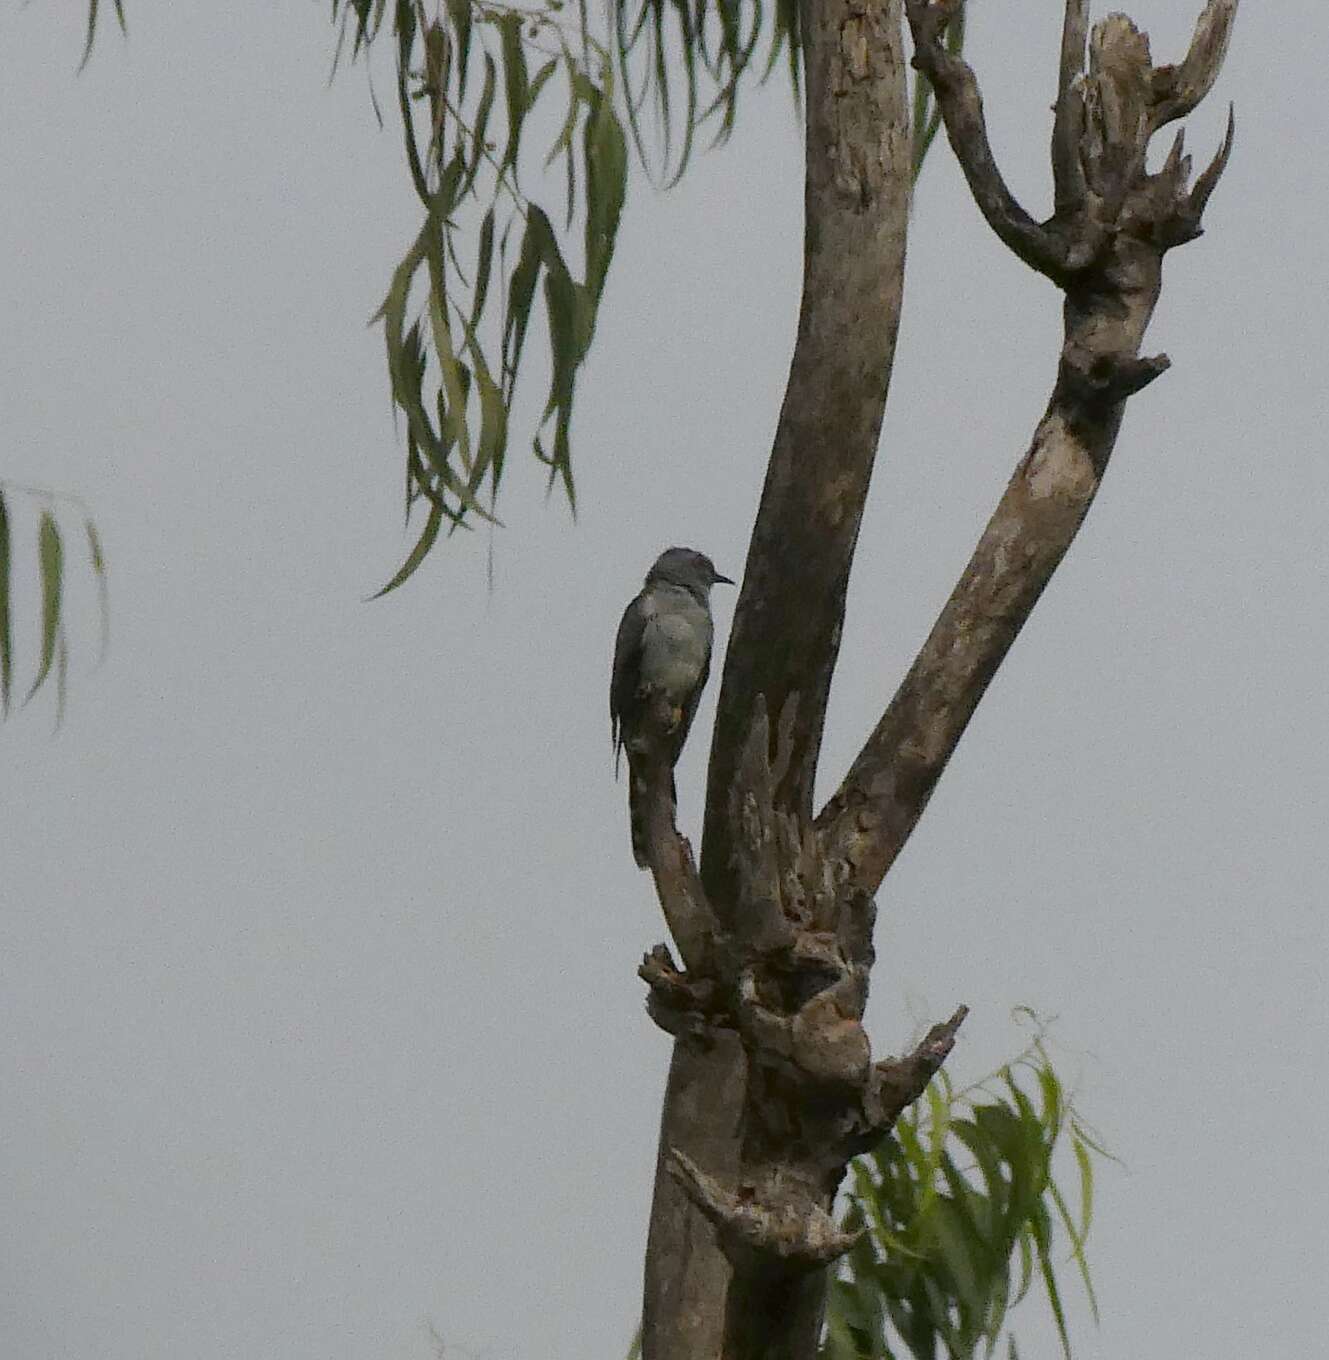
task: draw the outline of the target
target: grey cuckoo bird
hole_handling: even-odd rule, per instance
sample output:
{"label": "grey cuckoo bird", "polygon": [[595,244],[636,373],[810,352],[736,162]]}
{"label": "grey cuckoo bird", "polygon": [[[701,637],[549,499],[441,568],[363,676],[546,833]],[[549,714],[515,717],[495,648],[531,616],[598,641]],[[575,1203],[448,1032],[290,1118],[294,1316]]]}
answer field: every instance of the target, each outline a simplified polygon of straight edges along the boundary
{"label": "grey cuckoo bird", "polygon": [[616,774],[621,751],[626,748],[629,767],[629,802],[633,855],[639,867],[646,868],[646,801],[651,761],[667,767],[674,798],[672,770],[679,757],[709,673],[714,631],[708,596],[715,583],[735,584],[717,572],[708,556],[688,548],[672,547],[661,554],[647,573],[643,589],[625,609],[616,637],[610,695],[611,735],[614,743]]}

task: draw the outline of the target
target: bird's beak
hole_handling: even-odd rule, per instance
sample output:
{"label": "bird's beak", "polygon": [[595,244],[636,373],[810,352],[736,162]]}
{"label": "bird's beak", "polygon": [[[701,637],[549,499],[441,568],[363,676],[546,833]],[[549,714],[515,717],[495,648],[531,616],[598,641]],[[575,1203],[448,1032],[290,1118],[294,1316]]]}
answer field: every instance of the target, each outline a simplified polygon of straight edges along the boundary
{"label": "bird's beak", "polygon": [[718,584],[720,583],[733,585],[736,584],[732,579],[717,572],[713,577],[713,584]]}

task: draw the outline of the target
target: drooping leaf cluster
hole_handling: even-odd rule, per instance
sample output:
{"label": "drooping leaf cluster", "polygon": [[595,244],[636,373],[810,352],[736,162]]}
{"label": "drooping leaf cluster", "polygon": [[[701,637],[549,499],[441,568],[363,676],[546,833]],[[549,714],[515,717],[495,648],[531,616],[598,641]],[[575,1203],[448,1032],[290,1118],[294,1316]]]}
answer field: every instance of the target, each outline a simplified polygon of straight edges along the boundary
{"label": "drooping leaf cluster", "polygon": [[[1038,1281],[1047,1296],[1067,1360],[1072,1351],[1057,1270],[1059,1258],[1074,1263],[1096,1319],[1098,1310],[1084,1248],[1092,1220],[1095,1158],[1109,1155],[1077,1115],[1039,1035],[1024,1054],[981,1083],[957,1092],[943,1071],[884,1141],[854,1164],[843,1228],[863,1234],[830,1285],[822,1360],[964,1360],[993,1354],[1005,1334],[1008,1356],[1019,1355],[1013,1336],[1005,1332],[1008,1313]],[[1068,1140],[1078,1174],[1078,1202],[1073,1210],[1053,1174],[1054,1152]]]}
{"label": "drooping leaf cluster", "polygon": [[[34,650],[33,677],[21,703],[27,704],[45,684],[53,679],[56,692],[56,726],[63,720],[67,690],[69,651],[65,614],[65,599],[67,578],[65,542],[55,508],[55,496],[44,490],[0,482],[0,719],[9,717],[15,693],[16,656],[13,602],[14,532],[14,506],[35,500],[39,503],[36,540],[36,564],[41,596],[38,644]],[[101,655],[105,654],[109,635],[106,561],[94,520],[85,515],[82,522],[89,566],[95,580],[101,620]]]}
{"label": "drooping leaf cluster", "polygon": [[[740,90],[783,68],[797,100],[803,83],[799,0],[617,0],[594,13],[580,0],[573,13],[562,0],[513,5],[496,0],[330,0],[338,40],[333,65],[365,56],[380,37],[391,45],[406,165],[424,214],[418,234],[394,271],[381,311],[392,397],[406,434],[406,516],[419,506],[426,515],[415,545],[380,595],[406,581],[445,529],[496,519],[527,332],[542,315],[550,382],[529,446],[576,510],[571,429],[576,386],[589,353],[627,191],[629,136],[644,167],[672,184],[685,172],[700,130],[713,128],[712,144],[725,141],[735,126]],[[912,98],[915,177],[941,124],[926,79],[917,77]],[[99,1],[89,0],[86,59],[97,31]],[[546,172],[557,167],[562,187],[549,198]],[[964,16],[949,29],[948,43],[959,50]],[[123,28],[123,0],[112,0]]]}
{"label": "drooping leaf cluster", "polygon": [[[675,184],[686,170],[699,130],[711,125],[711,147],[725,143],[735,127],[739,94],[745,83],[764,83],[776,68],[785,68],[795,100],[800,99],[802,80],[802,30],[798,0],[636,0],[612,0],[613,38],[630,128],[639,157],[648,170],[657,159],[666,184]],[[928,80],[918,73],[912,77],[912,172],[916,180],[942,122]],[[949,27],[946,42],[951,51],[959,54],[963,45],[967,7],[963,2],[957,18]]]}
{"label": "drooping leaf cluster", "polygon": [[[529,327],[543,310],[551,378],[531,448],[575,505],[570,433],[577,378],[589,349],[615,243],[626,189],[628,147],[615,105],[612,62],[580,25],[566,26],[559,0],[529,11],[480,0],[446,0],[432,16],[420,0],[397,0],[392,8],[397,100],[410,176],[425,213],[419,233],[395,271],[381,311],[393,400],[404,418],[407,449],[407,509],[422,500],[428,510],[417,546],[381,594],[408,579],[446,524],[453,529],[474,518],[493,521],[508,446],[509,426]],[[376,36],[388,17],[387,0],[334,0],[334,14],[350,32],[353,54]],[[538,148],[545,169],[561,169],[557,209],[523,190],[533,122],[547,132]]]}
{"label": "drooping leaf cluster", "polygon": [[[760,0],[612,0],[614,48],[624,79],[625,102],[636,149],[648,167],[659,152],[666,182],[675,184],[687,168],[698,130],[708,123],[713,125],[712,145],[723,144],[735,126],[739,94],[746,77],[762,82],[781,64],[786,69],[796,99],[801,89],[801,28],[798,0],[777,0],[765,7]],[[646,114],[653,115],[653,129],[643,123]]]}

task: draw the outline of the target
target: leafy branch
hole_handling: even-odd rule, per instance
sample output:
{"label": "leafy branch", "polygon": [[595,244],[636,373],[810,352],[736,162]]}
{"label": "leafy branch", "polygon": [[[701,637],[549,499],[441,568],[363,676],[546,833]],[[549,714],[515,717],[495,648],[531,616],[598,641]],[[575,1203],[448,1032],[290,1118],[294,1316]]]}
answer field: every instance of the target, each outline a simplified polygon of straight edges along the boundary
{"label": "leafy branch", "polygon": [[[839,1229],[860,1239],[844,1258],[828,1293],[820,1360],[895,1360],[906,1353],[918,1360],[966,1360],[994,1353],[1011,1309],[1028,1296],[1037,1275],[1047,1294],[1067,1360],[1071,1347],[1053,1251],[1063,1233],[1097,1322],[1099,1311],[1085,1252],[1093,1211],[1095,1157],[1115,1160],[1078,1114],[1053,1066],[1044,1041],[1046,1029],[1026,1007],[1016,1015],[1036,1024],[1034,1038],[1019,1055],[978,1081],[958,1091],[942,1069],[917,1102],[900,1115],[892,1134],[852,1165]],[[1068,1133],[1077,1169],[1078,1191],[1075,1210],[1050,1171],[1054,1154]],[[642,1350],[640,1328],[626,1359],[638,1360]],[[1006,1334],[1008,1358],[1019,1360],[1014,1335]]]}
{"label": "leafy branch", "polygon": [[[1078,1114],[1052,1064],[1041,1026],[1026,1051],[982,1080],[957,1091],[943,1070],[876,1149],[853,1163],[850,1197],[840,1228],[861,1235],[830,1288],[823,1360],[887,1360],[905,1352],[920,1360],[933,1360],[939,1350],[951,1360],[992,1355],[1002,1336],[1009,1310],[1027,1296],[1037,1276],[1049,1301],[1067,1360],[1071,1347],[1054,1253],[1057,1236],[1063,1233],[1096,1321],[1099,1313],[1084,1247],[1092,1222],[1095,1158],[1111,1156]],[[1079,1179],[1075,1209],[1052,1173],[1053,1153],[1068,1136]],[[1013,1337],[1007,1337],[1009,1354],[1017,1354]]]}
{"label": "leafy branch", "polygon": [[[626,196],[628,140],[649,173],[654,156],[646,120],[652,110],[663,147],[663,178],[673,185],[688,167],[699,127],[712,121],[718,145],[734,127],[740,89],[748,75],[763,82],[782,64],[798,99],[802,59],[798,0],[613,0],[605,33],[594,32],[584,0],[568,11],[563,0],[544,0],[531,7],[483,0],[331,0],[331,19],[338,29],[332,67],[367,56],[378,39],[392,37],[397,102],[408,172],[426,214],[412,244],[396,267],[380,310],[392,399],[405,427],[405,506],[408,522],[418,503],[426,515],[413,547],[380,596],[407,581],[444,531],[498,520],[497,508],[527,336],[542,299],[551,375],[545,401],[530,437],[530,449],[576,510],[571,431],[577,383],[588,357]],[[561,168],[564,190],[559,207],[530,198],[519,179],[532,157],[528,124],[536,109],[554,114],[558,128],[540,169]],[[914,174],[919,171],[940,124],[930,85],[920,74],[914,83]],[[87,60],[97,30],[98,0],[89,0]],[[957,21],[947,39],[958,52],[964,27]],[[124,24],[123,0],[113,0],[117,18]]]}
{"label": "leafy branch", "polygon": [[[421,500],[428,507],[423,528],[404,564],[378,594],[397,588],[415,571],[441,533],[480,520],[498,524],[497,502],[509,444],[509,427],[537,295],[543,299],[552,374],[530,447],[576,508],[570,434],[577,379],[589,350],[624,203],[627,171],[626,139],[615,108],[614,73],[607,52],[584,33],[574,46],[556,8],[528,11],[480,0],[448,0],[431,19],[423,3],[399,0],[393,11],[397,97],[408,169],[426,215],[414,242],[395,270],[381,310],[393,402],[406,421],[406,514]],[[545,104],[562,111],[542,168],[562,164],[565,189],[561,233],[548,210],[521,189],[530,114]],[[333,6],[355,55],[376,37],[387,19],[386,3],[362,0]],[[579,217],[582,225],[579,262],[567,237]]]}

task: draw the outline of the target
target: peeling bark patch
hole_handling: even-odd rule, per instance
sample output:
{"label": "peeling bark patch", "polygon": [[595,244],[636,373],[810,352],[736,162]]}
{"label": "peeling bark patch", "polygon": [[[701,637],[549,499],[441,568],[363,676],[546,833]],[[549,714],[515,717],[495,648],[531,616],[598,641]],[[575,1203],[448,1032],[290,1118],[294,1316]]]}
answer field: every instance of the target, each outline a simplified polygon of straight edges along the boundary
{"label": "peeling bark patch", "polygon": [[[888,4],[875,9],[849,8],[832,31],[835,47],[830,51],[829,110],[833,134],[826,149],[836,185],[845,200],[859,213],[868,212],[883,193],[898,193],[901,187],[892,171],[899,160],[891,140],[899,119],[893,117],[896,74],[903,61],[898,40],[899,4]],[[837,23],[833,13],[827,15],[828,23]]]}
{"label": "peeling bark patch", "polygon": [[839,527],[847,515],[860,516],[862,508],[861,500],[858,494],[860,479],[851,470],[830,479],[821,487],[820,498],[823,520],[832,528]]}
{"label": "peeling bark patch", "polygon": [[847,72],[851,79],[859,82],[869,75],[869,52],[867,35],[865,31],[865,19],[860,14],[852,14],[841,24],[840,49],[846,65]]}
{"label": "peeling bark patch", "polygon": [[1031,497],[1037,500],[1055,497],[1079,504],[1086,504],[1096,490],[1098,481],[1090,458],[1080,442],[1072,438],[1066,422],[1059,414],[1053,414],[1042,424],[1025,467],[1025,482]]}

